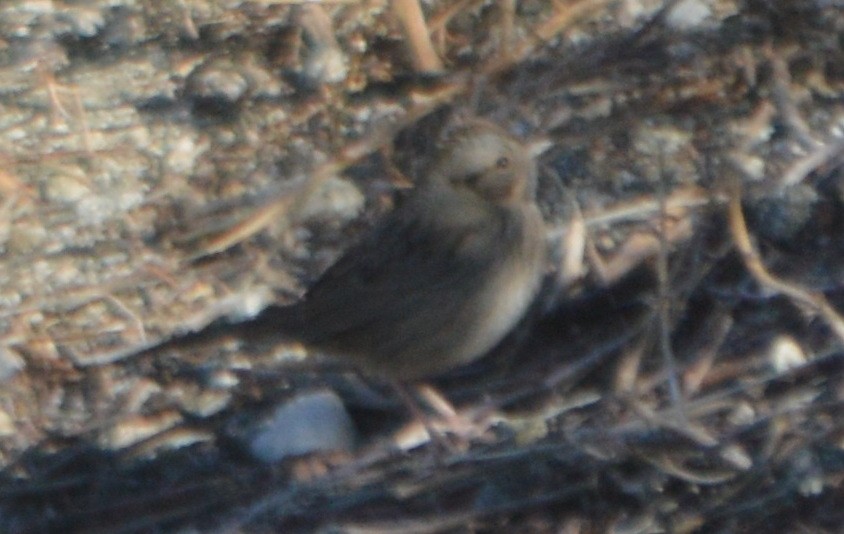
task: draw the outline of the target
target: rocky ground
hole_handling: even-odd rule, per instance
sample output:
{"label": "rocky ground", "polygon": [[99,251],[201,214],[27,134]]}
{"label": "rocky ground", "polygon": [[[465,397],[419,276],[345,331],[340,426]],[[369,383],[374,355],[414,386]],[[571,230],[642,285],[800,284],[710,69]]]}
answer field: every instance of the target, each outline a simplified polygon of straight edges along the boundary
{"label": "rocky ground", "polygon": [[[837,532],[844,521],[844,319],[844,98],[843,5],[837,0],[507,0],[314,2],[199,0],[190,2],[41,0],[2,2],[0,14],[0,528],[5,532],[312,531]],[[133,357],[129,349],[227,317],[254,313],[269,302],[291,302],[423,172],[443,126],[468,115],[493,119],[531,143],[540,169],[539,197],[553,250],[546,287],[529,318],[487,359],[435,383],[459,413],[431,418],[428,425],[460,421],[434,443],[385,385],[289,344],[268,348],[235,342]],[[324,430],[313,447],[280,446],[302,420]],[[317,398],[318,413],[300,408]]]}

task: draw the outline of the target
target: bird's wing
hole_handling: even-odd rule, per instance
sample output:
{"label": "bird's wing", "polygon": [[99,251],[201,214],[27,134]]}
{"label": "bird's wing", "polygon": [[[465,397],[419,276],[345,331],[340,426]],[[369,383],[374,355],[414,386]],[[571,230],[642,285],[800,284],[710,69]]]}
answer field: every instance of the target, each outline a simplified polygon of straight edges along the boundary
{"label": "bird's wing", "polygon": [[[371,233],[341,257],[308,292],[302,305],[306,323],[304,338],[317,344],[355,345],[364,351],[368,345],[376,346],[403,328],[410,331],[409,322],[426,321],[435,329],[437,324],[455,315],[447,310],[461,306],[483,280],[479,276],[495,258],[493,241],[498,230],[494,219],[461,215],[460,224],[438,225],[414,215],[412,210],[399,207]],[[461,209],[459,205],[448,209]]]}

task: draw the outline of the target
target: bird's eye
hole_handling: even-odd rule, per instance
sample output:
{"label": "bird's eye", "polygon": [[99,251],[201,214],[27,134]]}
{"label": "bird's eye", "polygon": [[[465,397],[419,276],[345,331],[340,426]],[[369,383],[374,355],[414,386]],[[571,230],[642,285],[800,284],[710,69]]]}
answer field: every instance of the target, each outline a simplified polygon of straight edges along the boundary
{"label": "bird's eye", "polygon": [[507,156],[503,156],[498,158],[495,164],[497,168],[501,169],[505,169],[509,167],[510,165],[510,160]]}
{"label": "bird's eye", "polygon": [[471,187],[476,187],[481,177],[481,173],[472,173],[464,176],[464,182]]}

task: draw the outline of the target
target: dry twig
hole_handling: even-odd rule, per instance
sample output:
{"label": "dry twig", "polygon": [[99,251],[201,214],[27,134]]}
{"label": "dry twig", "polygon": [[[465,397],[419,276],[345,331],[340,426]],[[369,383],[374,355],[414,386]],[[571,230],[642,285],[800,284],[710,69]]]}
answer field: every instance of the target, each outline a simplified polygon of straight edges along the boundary
{"label": "dry twig", "polygon": [[731,192],[728,204],[729,225],[734,241],[747,269],[760,285],[776,293],[784,295],[819,314],[839,339],[844,343],[844,319],[835,308],[831,305],[822,293],[811,291],[792,283],[779,279],[766,269],[759,253],[753,245],[746,223],[741,205],[741,192],[737,183]]}

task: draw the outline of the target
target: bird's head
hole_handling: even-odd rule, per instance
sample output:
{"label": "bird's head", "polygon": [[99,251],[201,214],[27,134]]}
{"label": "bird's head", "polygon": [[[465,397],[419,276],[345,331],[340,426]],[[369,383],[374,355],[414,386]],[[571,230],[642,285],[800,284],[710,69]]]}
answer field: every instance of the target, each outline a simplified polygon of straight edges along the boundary
{"label": "bird's head", "polygon": [[477,195],[487,201],[502,205],[522,202],[532,199],[535,192],[535,166],[526,147],[503,129],[491,123],[476,120],[456,129],[446,138],[444,147],[431,172],[431,180],[458,190],[465,190]]}

